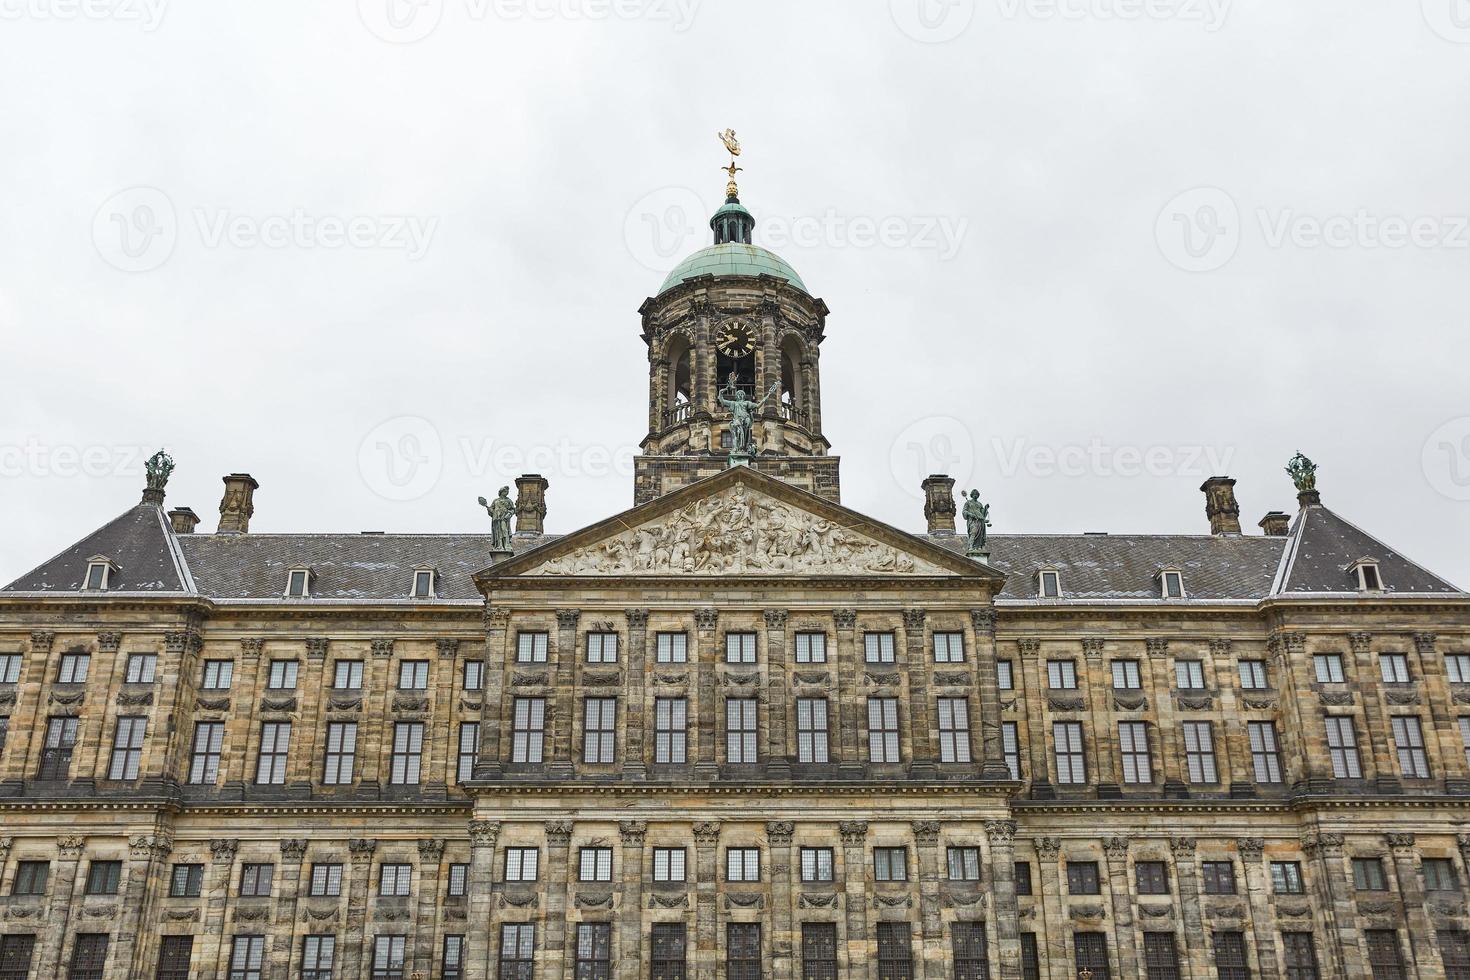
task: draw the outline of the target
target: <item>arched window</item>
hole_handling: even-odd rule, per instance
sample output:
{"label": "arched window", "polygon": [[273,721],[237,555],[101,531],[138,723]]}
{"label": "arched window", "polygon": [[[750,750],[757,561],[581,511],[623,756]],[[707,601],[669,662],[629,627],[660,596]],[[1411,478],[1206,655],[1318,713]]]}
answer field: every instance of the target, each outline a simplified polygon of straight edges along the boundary
{"label": "arched window", "polygon": [[801,343],[795,336],[788,336],[782,341],[781,356],[781,414],[786,418],[805,425],[805,401],[804,380],[801,369],[803,351]]}
{"label": "arched window", "polygon": [[666,387],[665,425],[672,425],[686,420],[692,412],[692,370],[690,346],[684,334],[676,334],[671,340],[667,348],[669,371]]}

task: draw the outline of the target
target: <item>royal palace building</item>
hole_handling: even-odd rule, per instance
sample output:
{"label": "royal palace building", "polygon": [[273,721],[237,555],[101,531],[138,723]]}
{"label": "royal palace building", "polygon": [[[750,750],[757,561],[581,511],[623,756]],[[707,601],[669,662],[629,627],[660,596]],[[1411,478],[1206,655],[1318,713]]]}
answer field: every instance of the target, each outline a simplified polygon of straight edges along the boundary
{"label": "royal palace building", "polygon": [[838,461],[823,433],[821,355],[828,312],[788,263],[751,242],[752,220],[733,189],[711,221],[716,243],[683,261],[639,311],[649,362],[648,422],[629,510],[569,534],[546,533],[548,480],[529,474],[492,505],[490,534],[277,534],[251,530],[256,480],[226,475],[217,530],[203,533],[193,510],[164,503],[171,460],[155,456],[141,501],[0,592],[0,978],[634,980],[1102,978],[1470,978],[1470,597],[1329,509],[1304,458],[1293,462],[1298,507],[1244,533],[1231,478],[1204,483],[1206,534],[987,536],[984,509],[941,474],[925,480],[924,531],[898,529],[842,506]]}

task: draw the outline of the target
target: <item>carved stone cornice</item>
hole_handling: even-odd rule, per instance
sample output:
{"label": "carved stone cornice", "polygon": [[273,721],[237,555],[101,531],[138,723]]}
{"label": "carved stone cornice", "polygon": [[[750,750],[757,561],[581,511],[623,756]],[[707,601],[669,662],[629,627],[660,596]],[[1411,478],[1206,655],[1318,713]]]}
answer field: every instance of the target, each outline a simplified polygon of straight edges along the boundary
{"label": "carved stone cornice", "polygon": [[309,843],[307,839],[285,839],[280,842],[280,850],[283,860],[292,863],[300,863],[303,859]]}
{"label": "carved stone cornice", "polygon": [[940,821],[928,820],[926,821],[913,821],[912,828],[916,844],[927,846],[937,844],[941,830]]}
{"label": "carved stone cornice", "polygon": [[392,638],[375,638],[371,640],[370,648],[372,656],[376,658],[389,658],[393,655],[395,647],[395,640]]}
{"label": "carved stone cornice", "polygon": [[721,824],[717,821],[695,822],[692,827],[692,833],[696,843],[700,845],[709,846],[717,844],[721,833]]}
{"label": "carved stone cornice", "polygon": [[371,863],[377,847],[377,839],[365,838],[367,839],[352,839],[348,841],[348,848],[351,860],[356,864]]}
{"label": "carved stone cornice", "polygon": [[460,640],[456,638],[438,638],[436,641],[436,648],[439,659],[453,659],[457,657],[460,645]]}
{"label": "carved stone cornice", "polygon": [[213,863],[219,865],[228,865],[233,864],[237,852],[239,841],[235,839],[212,839],[209,843]]}
{"label": "carved stone cornice", "polygon": [[1236,842],[1237,850],[1242,860],[1253,862],[1261,860],[1264,850],[1265,842],[1263,838],[1249,838],[1238,838]]}
{"label": "carved stone cornice", "polygon": [[119,632],[101,632],[97,634],[98,648],[100,652],[107,653],[113,653],[117,651],[120,646],[123,635]]}
{"label": "carved stone cornice", "polygon": [[558,628],[562,630],[575,630],[579,624],[581,614],[580,610],[574,609],[560,609],[555,612]]}
{"label": "carved stone cornice", "polygon": [[647,608],[633,608],[625,611],[625,614],[628,626],[633,629],[641,629],[646,628],[649,612]]}
{"label": "carved stone cornice", "polygon": [[51,631],[38,630],[30,632],[31,651],[48,655],[51,650],[55,639],[55,633]]}
{"label": "carved stone cornice", "polygon": [[992,846],[1001,845],[1012,845],[1017,829],[1017,821],[1001,819],[999,820],[985,820],[983,826],[988,840]]}
{"label": "carved stone cornice", "polygon": [[637,820],[627,820],[619,822],[619,831],[620,839],[623,845],[642,847],[645,841],[648,827],[647,821]]}
{"label": "carved stone cornice", "polygon": [[1054,860],[1059,856],[1062,844],[1060,838],[1054,837],[1041,837],[1034,839],[1033,845],[1038,855],[1042,860]]}
{"label": "carved stone cornice", "polygon": [[849,631],[855,629],[857,616],[856,610],[850,609],[837,609],[833,613],[834,617],[835,629],[843,631]]}
{"label": "carved stone cornice", "polygon": [[843,843],[850,846],[864,844],[868,830],[868,823],[864,821],[844,821],[839,823],[838,829]]}
{"label": "carved stone cornice", "polygon": [[545,830],[549,844],[555,846],[566,846],[569,842],[573,832],[573,823],[569,821],[547,821],[545,825]]}
{"label": "carved stone cornice", "polygon": [[468,829],[471,841],[471,845],[473,849],[489,848],[493,849],[496,845],[501,826],[500,822],[483,820],[473,820],[469,822]]}

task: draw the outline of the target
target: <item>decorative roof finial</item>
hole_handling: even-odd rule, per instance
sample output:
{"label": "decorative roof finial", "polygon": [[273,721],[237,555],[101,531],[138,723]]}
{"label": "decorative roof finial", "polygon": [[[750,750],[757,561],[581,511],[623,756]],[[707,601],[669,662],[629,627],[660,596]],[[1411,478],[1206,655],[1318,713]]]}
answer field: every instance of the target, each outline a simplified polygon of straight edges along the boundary
{"label": "decorative roof finial", "polygon": [[730,165],[720,168],[726,171],[729,177],[727,185],[727,201],[732,202],[738,200],[738,188],[735,175],[744,169],[736,165],[735,158],[741,155],[741,147],[733,129],[728,128],[717,135],[731,155]]}
{"label": "decorative roof finial", "polygon": [[145,466],[146,484],[142,499],[144,503],[163,504],[167,482],[175,467],[174,460],[164,450],[160,450],[147,460]]}
{"label": "decorative roof finial", "polygon": [[1290,475],[1297,490],[1299,504],[1303,507],[1320,503],[1320,495],[1317,490],[1315,476],[1318,466],[1298,450],[1289,462],[1285,470]]}

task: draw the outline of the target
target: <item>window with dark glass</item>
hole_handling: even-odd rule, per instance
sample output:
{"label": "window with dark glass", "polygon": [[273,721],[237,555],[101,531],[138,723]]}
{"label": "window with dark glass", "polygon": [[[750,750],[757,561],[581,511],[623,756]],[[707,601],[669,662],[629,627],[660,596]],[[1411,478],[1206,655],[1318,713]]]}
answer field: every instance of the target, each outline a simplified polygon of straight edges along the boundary
{"label": "window with dark glass", "polygon": [[684,980],[687,976],[687,949],[686,928],[683,923],[656,923],[650,929],[650,980]]}
{"label": "window with dark glass", "polygon": [[1147,980],[1179,980],[1179,971],[1177,949],[1174,933],[1151,931],[1144,933],[1144,967]]}
{"label": "window with dark glass", "polygon": [[68,972],[68,980],[103,980],[105,969],[109,938],[108,934],[93,934],[85,933],[76,935]]}
{"label": "window with dark glass", "polygon": [[589,923],[583,922],[576,925],[576,980],[611,980],[611,924],[603,922]]}
{"label": "window with dark glass", "polygon": [[462,722],[459,727],[458,740],[458,752],[456,762],[456,779],[458,783],[463,784],[471,781],[478,756],[480,729],[480,722]]}
{"label": "window with dark glass", "polygon": [[530,923],[522,924],[503,924],[501,928],[501,937],[499,957],[499,980],[534,980],[535,925]]}
{"label": "window with dark glass", "polygon": [[1370,929],[1364,932],[1368,954],[1368,963],[1373,980],[1405,980],[1406,974],[1401,948],[1396,930]]}
{"label": "window with dark glass", "polygon": [[1437,936],[1445,980],[1470,980],[1470,932],[1457,929],[1440,929]]}
{"label": "window with dark glass", "polygon": [[1300,894],[1304,893],[1304,887],[1300,864],[1296,862],[1271,862],[1270,868],[1273,892],[1277,894]]}
{"label": "window with dark glass", "polygon": [[802,924],[802,980],[837,980],[837,954],[836,925],[830,922],[812,922]]}
{"label": "window with dark glass", "polygon": [[1135,866],[1136,887],[1139,894],[1146,895],[1164,895],[1169,894],[1169,881],[1166,863],[1159,861],[1138,861]]}
{"label": "window with dark glass", "polygon": [[1079,975],[1088,977],[1092,980],[1110,980],[1111,976],[1105,935],[1101,933],[1085,932],[1074,933],[1074,944],[1075,964]]}
{"label": "window with dark glass", "polygon": [[1097,862],[1082,862],[1075,861],[1067,863],[1067,873],[1068,893],[1072,895],[1099,895],[1100,887],[1099,870]]}
{"label": "window with dark glass", "polygon": [[951,925],[952,950],[955,980],[990,980],[988,962],[986,929],[983,922],[957,922]]}
{"label": "window with dark glass", "polygon": [[877,926],[878,954],[878,974],[881,980],[911,980],[913,975],[912,941],[910,924],[906,922],[879,922]]}
{"label": "window with dark glass", "polygon": [[11,894],[15,896],[33,896],[45,894],[49,875],[49,861],[20,861],[17,865],[16,875],[12,883]]}
{"label": "window with dark glass", "polygon": [[1310,932],[1295,931],[1282,933],[1284,961],[1286,969],[1285,980],[1320,980],[1313,936]]}
{"label": "window with dark glass", "polygon": [[84,891],[85,895],[115,895],[118,891],[122,865],[121,861],[111,860],[92,860],[89,865]]}
{"label": "window with dark glass", "polygon": [[0,936],[0,980],[27,980],[30,974],[36,936],[30,934],[12,933]]}
{"label": "window with dark glass", "polygon": [[1021,963],[1023,980],[1040,980],[1041,976],[1040,971],[1037,938],[1034,932],[1024,932],[1019,935],[1021,950]]}
{"label": "window with dark glass", "polygon": [[1031,863],[1027,861],[1016,861],[1013,865],[1013,872],[1015,884],[1016,894],[1029,896],[1033,894],[1032,873]]}
{"label": "window with dark glass", "polygon": [[414,575],[411,595],[415,598],[434,598],[437,575],[431,570],[415,570]]}
{"label": "window with dark glass", "polygon": [[[189,980],[192,954],[193,935],[167,935],[160,938],[160,951],[154,980]],[[306,976],[305,980],[318,980]],[[0,978],[5,975],[0,971]]]}
{"label": "window with dark glass", "polygon": [[202,864],[194,863],[187,864],[176,864],[172,866],[168,893],[170,897],[197,897],[201,896],[204,868]]}
{"label": "window with dark glass", "polygon": [[1250,980],[1251,973],[1248,965],[1245,942],[1243,933],[1238,931],[1216,931],[1213,936],[1214,963],[1218,980]]}
{"label": "window with dark glass", "polygon": [[48,719],[47,730],[37,777],[41,780],[59,780],[68,778],[71,762],[77,739],[79,720],[74,717],[55,717]]}
{"label": "window with dark glass", "polygon": [[1373,858],[1353,858],[1352,863],[1354,882],[1356,890],[1377,891],[1387,890],[1387,884],[1381,859]]}
{"label": "window with dark glass", "polygon": [[979,881],[981,876],[980,851],[979,847],[949,847],[946,851],[948,878],[953,881]]}
{"label": "window with dark glass", "polygon": [[1203,888],[1205,894],[1222,895],[1236,893],[1236,884],[1233,861],[1206,861],[1201,864]]}

